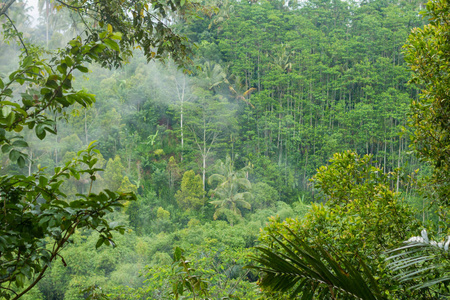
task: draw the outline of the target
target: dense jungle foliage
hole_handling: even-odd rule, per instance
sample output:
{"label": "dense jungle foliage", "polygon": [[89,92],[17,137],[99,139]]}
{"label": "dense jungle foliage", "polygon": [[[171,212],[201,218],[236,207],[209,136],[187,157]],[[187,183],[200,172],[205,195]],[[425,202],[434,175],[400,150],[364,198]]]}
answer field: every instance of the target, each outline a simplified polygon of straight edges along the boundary
{"label": "dense jungle foliage", "polygon": [[1,93],[0,138],[2,168],[0,172],[0,297],[39,300],[124,299],[287,299],[291,296],[306,299],[446,299],[450,294],[450,233],[448,218],[449,138],[448,130],[449,6],[446,1],[392,0],[220,1],[68,1],[36,0],[39,16],[32,19],[31,1],[1,1],[0,82]]}

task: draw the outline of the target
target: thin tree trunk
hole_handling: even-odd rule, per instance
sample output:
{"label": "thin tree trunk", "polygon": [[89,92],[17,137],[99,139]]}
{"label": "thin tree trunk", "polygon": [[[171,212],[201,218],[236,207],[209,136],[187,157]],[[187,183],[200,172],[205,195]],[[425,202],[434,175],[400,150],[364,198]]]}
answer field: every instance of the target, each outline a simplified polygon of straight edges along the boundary
{"label": "thin tree trunk", "polygon": [[46,0],[45,4],[46,6],[46,46],[48,50],[49,42],[49,3],[50,5],[49,0]]}
{"label": "thin tree trunk", "polygon": [[[400,168],[400,164],[401,148],[401,138],[399,138],[399,146],[398,157],[398,161],[397,165],[398,169]],[[398,193],[399,187],[399,178],[400,174],[399,170],[397,176],[396,188],[396,192]]]}
{"label": "thin tree trunk", "polygon": [[84,127],[85,131],[85,141],[86,145],[90,144],[88,142],[88,134],[87,119],[87,110],[86,108],[84,109],[85,113]]}
{"label": "thin tree trunk", "polygon": [[182,92],[180,100],[181,100],[180,116],[180,120],[181,138],[181,163],[183,160],[184,145],[184,141],[183,122],[183,109],[185,93],[186,82],[186,78],[184,76],[183,78],[183,83]]}
{"label": "thin tree trunk", "polygon": [[207,153],[206,146],[206,121],[204,116],[203,121],[204,125],[203,130],[203,152],[202,157],[203,161],[202,170],[203,190],[206,190],[206,157]]}
{"label": "thin tree trunk", "polygon": [[31,176],[31,172],[32,164],[33,153],[31,149],[30,150],[30,154],[28,168],[28,176]]}

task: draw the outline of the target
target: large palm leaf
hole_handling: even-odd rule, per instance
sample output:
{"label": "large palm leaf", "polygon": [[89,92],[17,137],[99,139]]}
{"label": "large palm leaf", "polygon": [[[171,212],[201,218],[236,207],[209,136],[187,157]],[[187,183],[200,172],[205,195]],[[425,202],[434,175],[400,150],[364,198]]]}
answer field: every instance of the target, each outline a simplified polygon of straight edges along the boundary
{"label": "large palm leaf", "polygon": [[392,271],[398,274],[393,278],[410,285],[409,290],[419,290],[433,288],[432,293],[443,295],[443,292],[447,297],[450,290],[449,286],[450,282],[450,253],[449,249],[450,241],[450,236],[444,241],[439,243],[428,239],[427,231],[423,230],[421,237],[413,237],[402,246],[390,251],[390,256],[386,259],[391,261],[388,266]]}
{"label": "large palm leaf", "polygon": [[234,166],[230,157],[226,157],[226,162],[220,161],[217,167],[218,173],[211,175],[208,180],[209,184],[217,186],[210,192],[212,197],[210,197],[218,200],[212,200],[209,202],[217,208],[213,218],[216,219],[221,215],[225,215],[232,225],[230,220],[234,217],[240,218],[242,214],[240,208],[251,209],[251,204],[246,201],[253,197],[252,193],[247,190],[251,190],[251,183],[245,176],[245,172],[246,168],[239,170],[234,170]]}
{"label": "large palm leaf", "polygon": [[252,258],[262,266],[248,266],[263,272],[260,281],[260,286],[267,291],[287,293],[293,298],[301,296],[301,299],[362,299],[367,300],[384,299],[380,292],[377,283],[368,268],[361,259],[359,268],[355,267],[346,259],[329,250],[323,245],[310,246],[287,227],[292,237],[287,237],[279,233],[270,235],[273,242],[277,247],[257,247],[261,255]]}

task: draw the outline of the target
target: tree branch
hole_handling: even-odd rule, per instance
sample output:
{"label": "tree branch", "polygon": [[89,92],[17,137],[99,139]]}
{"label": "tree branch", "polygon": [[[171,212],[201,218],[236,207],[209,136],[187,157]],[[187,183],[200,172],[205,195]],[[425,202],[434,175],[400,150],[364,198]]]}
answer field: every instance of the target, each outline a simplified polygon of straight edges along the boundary
{"label": "tree branch", "polygon": [[0,16],[4,14],[6,14],[6,12],[9,8],[16,0],[9,0],[7,3],[3,4],[3,5],[0,11]]}
{"label": "tree branch", "polygon": [[9,291],[15,294],[16,295],[18,295],[15,291],[9,288],[0,286],[0,289],[4,289]]}
{"label": "tree branch", "polygon": [[68,7],[68,8],[76,10],[81,10],[85,8],[82,6],[74,6],[66,3],[60,0],[56,0],[56,1],[64,6]]}
{"label": "tree branch", "polygon": [[[21,34],[16,27],[14,23],[9,17],[6,13],[4,13],[0,14],[0,15],[4,14],[8,19],[13,27],[17,34],[17,36],[19,39],[22,45],[23,46],[27,56],[29,55],[28,52],[28,50],[21,36]],[[13,2],[15,1],[11,0],[9,1],[13,1]]]}
{"label": "tree branch", "polygon": [[[70,237],[74,232],[81,220],[79,218],[69,231],[67,231],[65,237],[58,243],[56,248],[51,256],[49,260],[49,263],[51,263],[58,254],[59,256],[59,251],[64,245]],[[18,299],[30,290],[43,278],[44,274],[47,269],[49,265],[49,264],[46,264],[41,271],[36,279],[25,289],[19,294],[15,294],[18,295],[11,300],[16,300]]]}

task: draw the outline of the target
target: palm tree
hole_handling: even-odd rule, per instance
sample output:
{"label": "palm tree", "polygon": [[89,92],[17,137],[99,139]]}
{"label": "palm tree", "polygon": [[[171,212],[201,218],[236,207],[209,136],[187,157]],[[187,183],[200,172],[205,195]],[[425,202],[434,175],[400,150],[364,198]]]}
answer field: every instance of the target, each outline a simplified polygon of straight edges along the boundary
{"label": "palm tree", "polygon": [[60,32],[60,37],[71,37],[81,33],[79,27],[82,22],[77,13],[70,10],[62,10],[60,13],[59,11],[65,6],[60,3],[54,0],[38,0],[37,5],[38,10],[40,14],[43,18],[42,20],[45,25],[46,47],[48,48],[49,44],[52,39],[52,35],[56,32]]}
{"label": "palm tree", "polygon": [[[225,21],[229,19],[234,11],[234,5],[228,0],[220,0],[216,1],[210,1],[213,3],[209,4],[216,9],[210,10],[211,14],[210,15],[211,21],[208,27],[209,29],[214,25],[212,24],[217,25]],[[220,32],[222,28],[220,24],[217,29],[218,32]]]}
{"label": "palm tree", "polygon": [[220,64],[214,63],[207,61],[202,66],[202,72],[200,72],[199,76],[201,79],[199,85],[204,88],[211,91],[216,92],[216,89],[223,83],[227,83],[226,74],[226,70],[224,70]]}
{"label": "palm tree", "polygon": [[240,76],[236,76],[232,76],[229,78],[235,82],[232,86],[230,83],[229,88],[230,92],[232,93],[235,98],[235,99],[243,101],[249,105],[253,108],[255,108],[255,106],[248,100],[250,96],[253,92],[257,90],[257,89],[252,87],[252,88],[247,89],[247,88]]}
{"label": "palm tree", "polygon": [[292,64],[291,59],[294,52],[289,52],[289,46],[284,44],[282,44],[279,50],[275,52],[279,55],[277,55],[272,57],[273,62],[271,63],[274,67],[278,68],[284,72],[288,72],[287,73],[291,72],[292,68]]}
{"label": "palm tree", "polygon": [[42,14],[44,10],[44,6],[45,8],[45,17],[44,17],[46,28],[46,45],[48,48],[49,42],[49,31],[50,23],[55,20],[51,20],[55,9],[54,10],[54,5],[53,1],[49,0],[39,0],[38,3],[38,8],[40,13]]}
{"label": "palm tree", "polygon": [[224,215],[233,227],[234,219],[242,216],[240,208],[244,208],[251,209],[251,205],[246,201],[254,196],[249,191],[251,188],[251,183],[246,177],[246,173],[247,167],[237,171],[235,170],[231,159],[228,155],[225,162],[221,161],[220,160],[218,168],[219,172],[210,176],[208,180],[208,184],[216,185],[215,189],[211,191],[211,198],[218,199],[210,201],[211,204],[215,205],[216,209],[213,217],[215,221],[220,215]]}
{"label": "palm tree", "polygon": [[286,226],[289,236],[283,234],[276,230],[270,234],[270,246],[256,247],[260,254],[251,258],[261,266],[247,266],[247,268],[256,269],[262,273],[262,277],[259,281],[259,285],[268,293],[288,293],[290,298],[313,299],[357,299],[368,300],[385,299],[380,290],[370,270],[361,259],[356,267],[349,261],[336,253],[331,249],[323,244],[311,245],[303,240]]}

